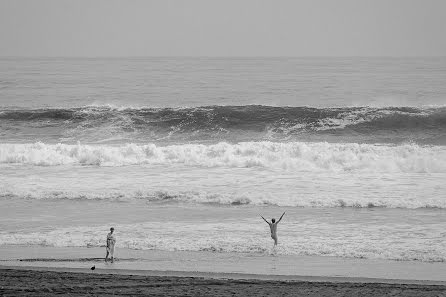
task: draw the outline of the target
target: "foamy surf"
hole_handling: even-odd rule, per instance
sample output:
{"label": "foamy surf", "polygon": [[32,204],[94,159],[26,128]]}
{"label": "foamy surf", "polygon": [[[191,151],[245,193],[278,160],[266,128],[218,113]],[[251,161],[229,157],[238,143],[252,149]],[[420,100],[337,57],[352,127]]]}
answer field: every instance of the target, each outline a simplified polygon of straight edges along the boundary
{"label": "foamy surf", "polygon": [[350,208],[359,209],[364,208],[368,209],[381,208],[418,209],[446,209],[446,202],[442,197],[413,195],[389,197],[385,196],[370,197],[370,195],[347,195],[341,196],[324,192],[317,195],[310,193],[303,194],[299,192],[283,194],[279,193],[264,195],[260,192],[255,192],[239,194],[198,191],[174,191],[170,190],[158,191],[140,189],[136,190],[124,190],[118,191],[114,190],[92,191],[46,191],[31,189],[26,191],[20,189],[8,189],[0,187],[0,199],[28,200],[43,200],[64,202],[63,200],[78,201],[125,202],[144,202],[150,205],[193,205],[236,206],[270,206],[312,208]]}
{"label": "foamy surf", "polygon": [[[397,223],[391,229],[381,224],[367,226],[363,223],[341,224],[318,223],[316,227],[312,222],[284,223],[279,230],[280,245],[273,250],[267,234],[267,227],[260,221],[251,219],[243,221],[205,222],[164,222],[160,225],[152,223],[124,224],[116,224],[114,228],[118,229],[117,254],[120,248],[143,250],[178,251],[202,251],[220,253],[239,253],[257,255],[303,255],[396,260],[401,261],[446,262],[446,255],[442,248],[442,240],[424,236],[417,241],[405,237],[405,233],[415,233],[424,232],[423,228],[404,223]],[[81,226],[66,228],[56,228],[50,231],[23,233],[14,233],[0,232],[0,244],[17,245],[34,245],[56,247],[100,247],[104,245],[103,234],[108,226]],[[431,234],[439,234],[443,231],[440,224],[431,224]],[[407,230],[396,236],[395,231],[402,229]],[[426,250],[425,245],[428,241],[430,248]],[[299,237],[294,236],[293,232],[299,232]],[[324,238],[321,242],[320,236]]]}
{"label": "foamy surf", "polygon": [[446,147],[440,146],[420,146],[415,144],[393,145],[379,145],[350,143],[342,144],[290,142],[286,143],[268,142],[247,142],[232,144],[224,142],[210,145],[198,144],[189,144],[161,146],[152,143],[147,145],[129,144],[113,146],[101,145],[90,145],[46,144],[41,142],[30,144],[0,144],[0,164],[32,165],[38,166],[81,165],[97,166],[164,165],[181,164],[187,166],[243,168],[257,167],[307,172],[312,171],[322,171],[395,172],[446,172]]}

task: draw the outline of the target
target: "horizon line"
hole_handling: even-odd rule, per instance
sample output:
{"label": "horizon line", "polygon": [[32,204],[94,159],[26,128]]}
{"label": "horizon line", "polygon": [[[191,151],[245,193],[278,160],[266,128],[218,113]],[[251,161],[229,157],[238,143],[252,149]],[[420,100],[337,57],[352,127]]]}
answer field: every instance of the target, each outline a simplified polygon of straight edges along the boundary
{"label": "horizon line", "polygon": [[60,58],[77,59],[75,58],[92,59],[98,59],[102,58],[107,59],[134,58],[203,58],[207,59],[231,58],[235,59],[240,58],[247,59],[270,58],[446,58],[446,55],[298,55],[294,56],[290,55],[255,55],[251,56],[241,55],[202,55],[204,56],[196,55],[127,55],[129,56],[121,55],[105,55],[101,56],[89,55],[69,55],[65,56],[61,55],[47,55],[49,56],[41,55],[0,55],[0,59],[4,59],[11,58],[15,59],[22,58],[38,58],[43,59]]}

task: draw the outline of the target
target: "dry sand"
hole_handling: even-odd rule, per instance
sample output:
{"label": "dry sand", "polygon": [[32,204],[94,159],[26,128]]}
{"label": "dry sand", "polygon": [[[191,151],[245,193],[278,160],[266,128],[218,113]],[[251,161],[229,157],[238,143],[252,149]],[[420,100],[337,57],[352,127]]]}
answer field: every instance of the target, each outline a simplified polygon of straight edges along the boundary
{"label": "dry sand", "polygon": [[50,271],[0,268],[0,296],[7,296],[134,296],[257,296],[375,296],[425,296],[446,297],[446,285],[408,284],[350,282],[299,281],[240,279],[218,279],[198,277],[154,276],[110,274],[93,272],[89,273]]}

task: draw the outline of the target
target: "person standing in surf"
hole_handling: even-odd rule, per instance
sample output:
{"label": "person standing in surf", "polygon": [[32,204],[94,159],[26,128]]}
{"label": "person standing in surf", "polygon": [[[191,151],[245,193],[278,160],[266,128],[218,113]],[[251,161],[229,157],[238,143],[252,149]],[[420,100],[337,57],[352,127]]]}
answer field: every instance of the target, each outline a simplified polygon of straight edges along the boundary
{"label": "person standing in surf", "polygon": [[114,262],[114,252],[116,240],[116,238],[113,233],[114,232],[114,228],[112,226],[110,229],[110,233],[108,233],[106,243],[106,253],[105,262],[107,262],[109,255],[112,263]]}
{"label": "person standing in surf", "polygon": [[269,225],[271,233],[271,237],[274,241],[274,245],[275,247],[278,243],[277,228],[278,223],[280,222],[283,217],[285,213],[285,211],[281,216],[277,222],[276,222],[274,218],[271,219],[271,222],[268,222],[264,217],[260,215],[265,222]]}

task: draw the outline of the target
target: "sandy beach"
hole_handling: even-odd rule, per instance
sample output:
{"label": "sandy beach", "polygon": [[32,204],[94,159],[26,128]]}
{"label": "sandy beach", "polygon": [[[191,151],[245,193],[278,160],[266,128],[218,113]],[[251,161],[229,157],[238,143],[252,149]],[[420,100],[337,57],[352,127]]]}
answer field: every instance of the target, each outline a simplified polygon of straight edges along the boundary
{"label": "sandy beach", "polygon": [[96,271],[105,271],[109,273],[143,275],[153,275],[157,272],[163,272],[165,276],[178,276],[221,277],[233,278],[237,275],[241,278],[270,279],[295,280],[305,280],[318,279],[332,281],[340,281],[354,279],[364,282],[377,282],[427,284],[443,284],[446,279],[446,271],[444,263],[428,263],[404,261],[392,261],[368,259],[347,259],[332,257],[269,255],[255,255],[234,253],[198,252],[178,251],[174,252],[164,251],[151,251],[124,249],[118,249],[115,263],[104,263],[103,258],[105,254],[104,248],[55,247],[23,246],[0,246],[0,267],[42,267],[49,269],[78,272],[87,270],[95,264]]}
{"label": "sandy beach", "polygon": [[406,284],[349,282],[307,281],[263,280],[253,279],[219,279],[202,277],[152,276],[117,274],[109,274],[105,271],[75,272],[53,271],[34,269],[29,271],[25,268],[17,269],[10,269],[0,268],[0,292],[2,296],[92,296],[209,296],[446,296],[446,285]]}
{"label": "sandy beach", "polygon": [[113,264],[104,262],[102,257],[103,249],[95,248],[63,248],[10,246],[0,248],[0,296],[7,296],[92,296],[261,296],[446,296],[446,286],[443,263],[422,263],[357,259],[341,259],[326,257],[245,256],[232,254],[205,252],[174,252],[119,250],[119,256]]}

